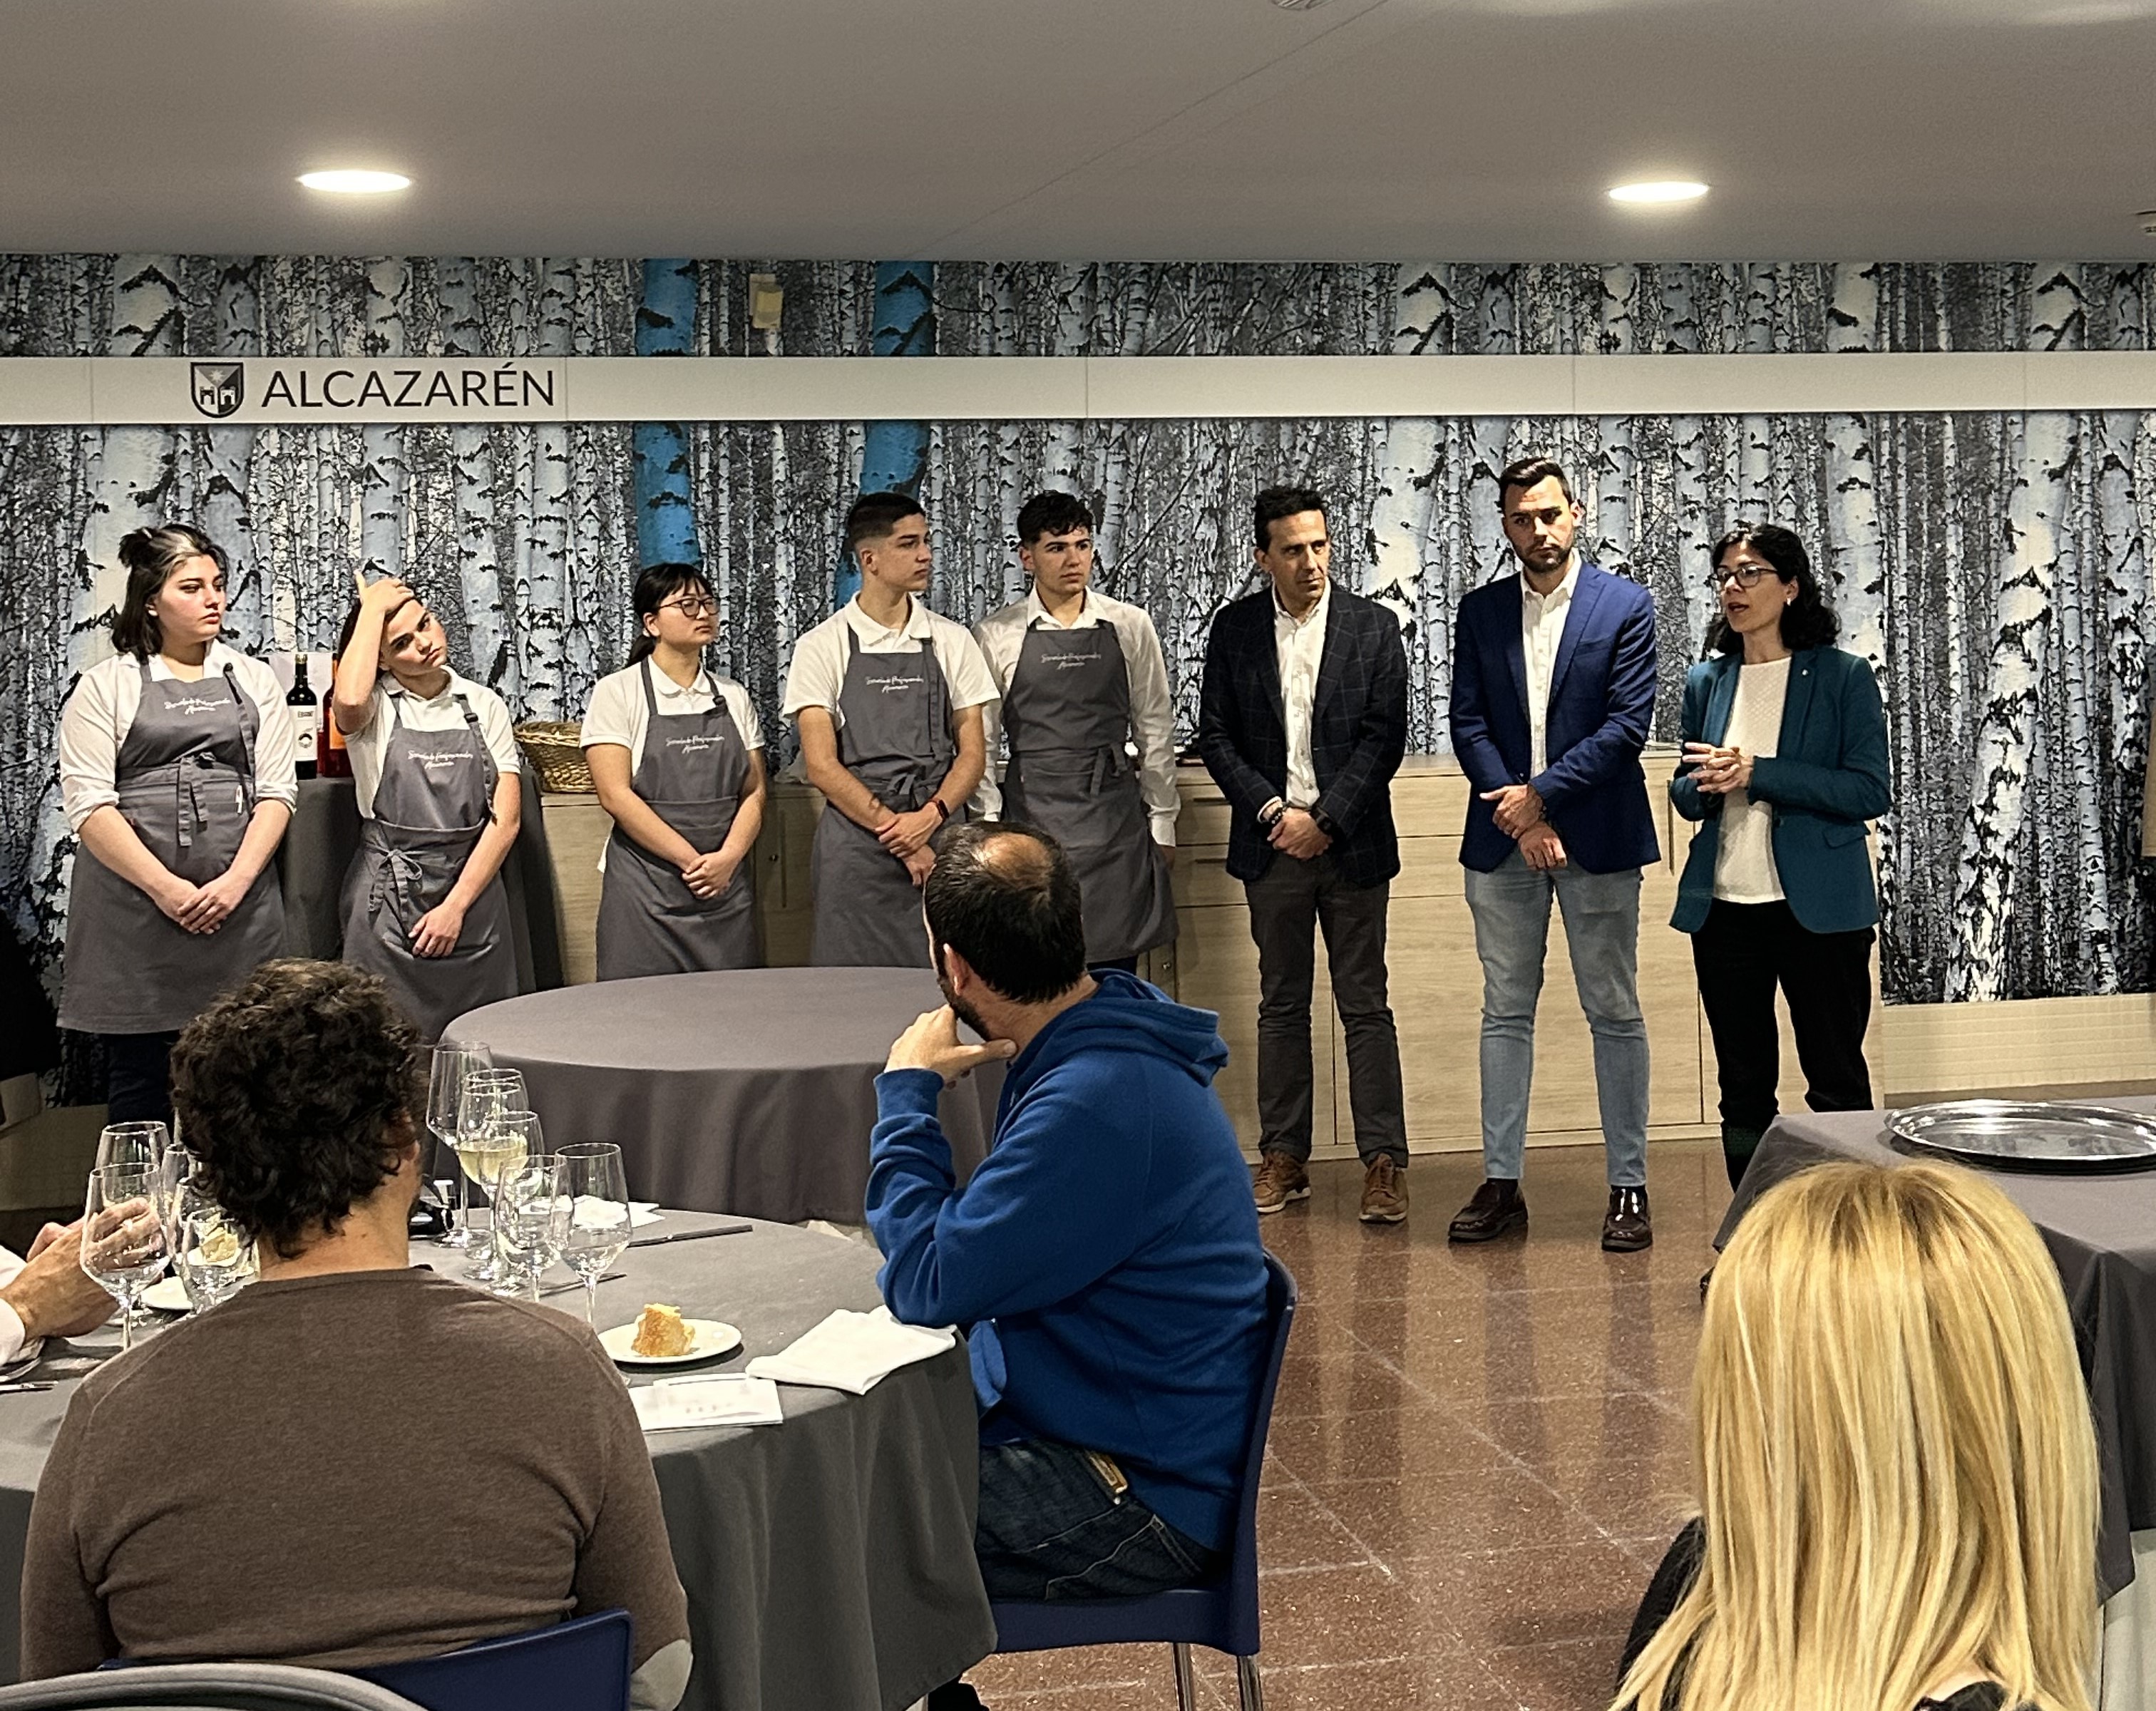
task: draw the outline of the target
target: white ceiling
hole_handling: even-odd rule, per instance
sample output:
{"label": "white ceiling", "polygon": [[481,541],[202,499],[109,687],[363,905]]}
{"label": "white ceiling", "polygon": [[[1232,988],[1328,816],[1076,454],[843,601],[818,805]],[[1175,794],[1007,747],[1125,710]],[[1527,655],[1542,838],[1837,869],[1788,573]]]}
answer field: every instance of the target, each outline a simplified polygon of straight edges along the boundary
{"label": "white ceiling", "polygon": [[[2132,216],[2156,199],[2156,0],[1340,0],[1296,13],[1264,0],[8,0],[0,18],[0,250],[1094,259],[2156,259]],[[392,167],[417,181],[408,193],[366,202],[316,198],[292,182],[300,171],[336,164]],[[1641,213],[1608,203],[1608,184],[1636,176],[1697,176],[1715,186],[1704,205]]]}

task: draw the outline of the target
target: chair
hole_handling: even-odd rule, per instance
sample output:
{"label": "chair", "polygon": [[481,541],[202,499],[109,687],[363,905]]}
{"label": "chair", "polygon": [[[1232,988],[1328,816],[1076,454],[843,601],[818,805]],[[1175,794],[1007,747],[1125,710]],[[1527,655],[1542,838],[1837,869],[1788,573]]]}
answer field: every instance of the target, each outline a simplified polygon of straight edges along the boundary
{"label": "chair", "polygon": [[94,1672],[0,1687],[0,1707],[8,1711],[127,1711],[131,1708],[203,1708],[203,1711],[424,1711],[408,1699],[382,1686],[336,1672],[280,1664],[223,1662],[153,1665]]}
{"label": "chair", "polygon": [[1168,1642],[1172,1646],[1180,1711],[1193,1711],[1195,1701],[1189,1647],[1202,1644],[1237,1659],[1239,1697],[1243,1711],[1263,1711],[1262,1684],[1255,1657],[1260,1647],[1255,1515],[1263,1455],[1276,1387],[1297,1298],[1296,1281],[1278,1258],[1266,1252],[1267,1306],[1272,1334],[1248,1446],[1229,1565],[1220,1576],[1200,1585],[1137,1598],[992,1601],[999,1652],[1036,1651],[1085,1645]]}
{"label": "chair", "polygon": [[390,1690],[428,1711],[628,1711],[634,1628],[628,1611],[616,1609],[475,1645],[435,1657],[354,1670],[349,1674]]}

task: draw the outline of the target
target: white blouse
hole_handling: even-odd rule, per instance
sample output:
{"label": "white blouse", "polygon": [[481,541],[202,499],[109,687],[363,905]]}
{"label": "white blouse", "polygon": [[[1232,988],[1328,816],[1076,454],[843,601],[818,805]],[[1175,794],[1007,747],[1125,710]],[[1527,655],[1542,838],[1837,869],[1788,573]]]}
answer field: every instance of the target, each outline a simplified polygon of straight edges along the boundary
{"label": "white blouse", "polygon": [[[1736,790],[1725,796],[1717,850],[1713,895],[1718,899],[1746,905],[1783,901],[1785,897],[1775,865],[1772,842],[1773,810],[1770,804],[1753,801],[1746,791]],[[1776,754],[1789,676],[1790,657],[1743,666],[1722,745],[1737,747],[1749,758],[1771,758]]]}

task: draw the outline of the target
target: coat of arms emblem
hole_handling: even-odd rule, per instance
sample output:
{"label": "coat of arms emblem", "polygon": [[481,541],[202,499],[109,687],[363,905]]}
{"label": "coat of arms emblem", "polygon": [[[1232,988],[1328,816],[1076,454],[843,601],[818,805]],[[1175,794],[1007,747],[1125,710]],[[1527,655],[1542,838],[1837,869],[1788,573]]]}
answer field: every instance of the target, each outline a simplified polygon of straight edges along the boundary
{"label": "coat of arms emblem", "polygon": [[234,415],[244,401],[244,364],[238,362],[197,362],[191,364],[192,396],[195,408],[202,414],[214,419]]}

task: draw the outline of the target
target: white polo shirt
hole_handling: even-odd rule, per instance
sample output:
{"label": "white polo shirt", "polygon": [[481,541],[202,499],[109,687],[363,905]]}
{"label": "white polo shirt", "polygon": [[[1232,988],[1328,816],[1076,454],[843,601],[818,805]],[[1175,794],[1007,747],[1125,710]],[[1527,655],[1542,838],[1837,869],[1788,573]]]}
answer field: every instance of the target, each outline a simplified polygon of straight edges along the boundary
{"label": "white polo shirt", "polygon": [[[386,671],[379,677],[369,701],[367,723],[345,737],[352,770],[358,809],[362,817],[373,818],[373,804],[392,732],[398,725],[413,731],[435,732],[464,729],[465,720],[456,697],[460,693],[468,699],[484,740],[498,770],[506,776],[521,773],[521,763],[506,706],[496,692],[451,671],[447,686],[433,698],[423,699],[405,690]],[[393,699],[398,706],[393,719],[388,703]]]}
{"label": "white polo shirt", "polygon": [[632,772],[641,762],[650,716],[642,683],[647,668],[660,714],[667,717],[698,715],[707,712],[715,705],[709,685],[714,683],[746,747],[752,751],[766,747],[756,712],[743,686],[717,673],[700,673],[686,688],[678,684],[648,659],[602,678],[594,686],[580,733],[581,747],[614,743],[629,749]]}
{"label": "white polo shirt", "polygon": [[998,691],[977,641],[963,626],[932,611],[915,598],[902,626],[889,629],[862,611],[856,599],[798,640],[790,661],[782,707],[783,716],[793,719],[805,706],[824,706],[838,727],[844,722],[838,703],[847,667],[849,631],[859,652],[911,654],[931,640],[955,711],[997,701]]}

